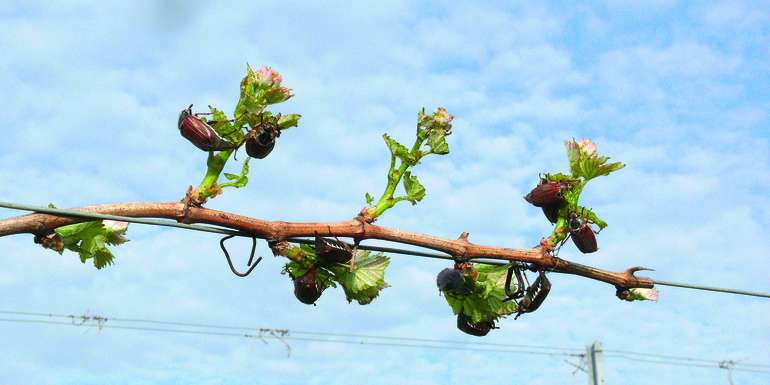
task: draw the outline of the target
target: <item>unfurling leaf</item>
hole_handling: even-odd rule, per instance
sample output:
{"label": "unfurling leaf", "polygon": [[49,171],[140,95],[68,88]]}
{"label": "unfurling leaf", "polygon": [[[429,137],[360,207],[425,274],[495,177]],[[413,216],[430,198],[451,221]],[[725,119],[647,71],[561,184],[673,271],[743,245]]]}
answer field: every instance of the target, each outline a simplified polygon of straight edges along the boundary
{"label": "unfurling leaf", "polygon": [[579,142],[573,139],[565,142],[566,149],[570,166],[570,170],[573,177],[581,177],[586,181],[596,177],[606,175],[623,168],[625,164],[618,162],[606,164],[610,157],[598,156],[596,145],[586,138]]}
{"label": "unfurling leaf", "polygon": [[281,115],[277,122],[277,125],[281,131],[282,130],[292,127],[296,127],[301,117],[301,114],[287,114],[285,115]]}
{"label": "unfurling leaf", "polygon": [[403,180],[403,184],[407,195],[404,197],[408,200],[414,205],[419,201],[423,199],[426,193],[424,186],[419,182],[416,176],[412,176],[410,172],[405,172]]}
{"label": "unfurling leaf", "polygon": [[417,161],[413,155],[406,147],[390,137],[386,134],[383,134],[383,137],[392,155],[393,156],[398,158],[406,164],[410,165],[414,165]]}
{"label": "unfurling leaf", "polygon": [[601,229],[607,228],[607,223],[601,219],[591,210],[584,207],[578,206],[576,212],[586,219],[591,223],[595,224]]}
{"label": "unfurling leaf", "polygon": [[224,177],[231,182],[222,183],[219,187],[230,187],[241,188],[247,185],[248,181],[249,165],[250,156],[245,158],[241,171],[239,175],[228,173],[223,173]]}
{"label": "unfurling leaf", "polygon": [[94,266],[100,269],[114,262],[114,256],[106,245],[118,245],[126,242],[128,240],[124,237],[128,224],[124,222],[112,221],[104,220],[106,221],[94,221],[81,223],[59,227],[55,231],[61,238],[65,248],[78,253],[82,262],[85,263],[88,259],[93,258]]}
{"label": "unfurling leaf", "polygon": [[365,198],[367,205],[372,205],[374,199],[368,192],[365,194]]}
{"label": "unfurling leaf", "polygon": [[[246,76],[242,80],[240,86],[240,98],[235,110],[236,127],[240,127],[240,124],[248,123],[252,126],[256,126],[259,122],[258,115],[261,114],[268,105],[280,103],[287,100],[293,96],[292,90],[281,85],[282,79],[281,75],[276,71],[269,67],[264,67],[260,68],[255,71],[248,65]],[[295,126],[299,116],[293,114],[286,119],[284,128]],[[295,121],[294,125],[291,120]]]}
{"label": "unfurling leaf", "polygon": [[109,220],[102,220],[102,223],[105,229],[106,233],[106,243],[110,245],[119,245],[124,243],[128,241],[128,240],[125,236],[128,226],[128,222]]}
{"label": "unfurling leaf", "polygon": [[654,289],[640,288],[633,288],[629,290],[628,296],[623,300],[630,301],[647,300],[654,301],[658,301],[659,294],[657,290],[653,288]]}
{"label": "unfurling leaf", "polygon": [[244,136],[242,131],[231,123],[225,113],[212,106],[208,105],[211,115],[211,119],[208,123],[218,134],[232,143],[239,143]]}
{"label": "unfurling leaf", "polygon": [[446,136],[444,131],[434,130],[428,136],[427,140],[427,144],[430,148],[432,153],[442,155],[449,154],[449,147],[446,141]]}

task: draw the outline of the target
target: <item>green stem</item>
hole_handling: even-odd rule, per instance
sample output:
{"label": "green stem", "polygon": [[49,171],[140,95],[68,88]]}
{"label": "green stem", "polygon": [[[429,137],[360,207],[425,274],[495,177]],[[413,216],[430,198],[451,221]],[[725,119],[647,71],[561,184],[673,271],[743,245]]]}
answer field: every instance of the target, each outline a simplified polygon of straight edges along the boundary
{"label": "green stem", "polygon": [[197,189],[197,200],[204,201],[211,197],[218,195],[221,191],[221,187],[216,183],[225,166],[233,150],[227,150],[216,153],[209,152],[207,163],[207,171],[203,179]]}
{"label": "green stem", "polygon": [[[391,156],[391,162],[388,174],[388,182],[386,188],[375,207],[373,217],[374,220],[387,210],[391,208],[399,201],[405,199],[394,199],[393,195],[406,170],[411,166],[402,160],[401,159],[398,169],[395,169],[396,156]],[[422,144],[424,139],[418,136],[410,151],[416,157],[415,165],[425,155],[418,150]]]}

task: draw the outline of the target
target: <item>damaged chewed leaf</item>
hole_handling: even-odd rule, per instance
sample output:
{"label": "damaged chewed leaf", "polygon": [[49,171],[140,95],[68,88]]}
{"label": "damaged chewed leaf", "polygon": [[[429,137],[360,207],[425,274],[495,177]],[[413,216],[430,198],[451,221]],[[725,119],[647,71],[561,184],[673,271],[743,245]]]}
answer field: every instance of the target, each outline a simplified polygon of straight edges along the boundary
{"label": "damaged chewed leaf", "polygon": [[470,289],[465,292],[455,292],[443,291],[443,295],[455,314],[464,314],[468,321],[475,324],[480,324],[486,322],[493,322],[498,319],[516,312],[517,308],[516,304],[512,302],[502,302],[506,298],[505,287],[505,280],[507,272],[507,266],[497,266],[479,265],[462,271],[463,277]]}
{"label": "damaged chewed leaf", "polygon": [[360,304],[364,305],[369,303],[378,296],[380,291],[389,286],[384,279],[384,273],[390,261],[388,257],[381,253],[372,253],[368,251],[359,250],[356,254],[355,266],[351,272],[349,266],[341,264],[334,265],[331,269],[334,272],[337,282],[343,286],[348,301],[356,301]]}

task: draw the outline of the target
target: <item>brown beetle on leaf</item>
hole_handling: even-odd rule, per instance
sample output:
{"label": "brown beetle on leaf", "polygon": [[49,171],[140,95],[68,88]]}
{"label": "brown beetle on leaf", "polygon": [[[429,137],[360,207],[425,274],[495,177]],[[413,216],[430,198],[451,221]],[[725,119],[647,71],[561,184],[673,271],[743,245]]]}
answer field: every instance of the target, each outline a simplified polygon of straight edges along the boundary
{"label": "brown beetle on leaf", "polygon": [[302,276],[294,279],[294,293],[296,298],[301,302],[307,304],[314,304],[320,298],[322,291],[319,287],[316,280],[317,271],[316,267],[312,267]]}
{"label": "brown beetle on leaf", "polygon": [[210,125],[199,118],[192,113],[192,104],[188,108],[181,111],[178,121],[178,127],[182,136],[203,151],[223,151],[237,148],[238,147],[220,136]]}
{"label": "brown beetle on leaf", "polygon": [[523,198],[536,207],[559,206],[564,203],[563,193],[567,186],[565,183],[545,180],[541,180],[541,182],[529,193]]}
{"label": "brown beetle on leaf", "polygon": [[588,221],[584,218],[582,218],[575,213],[571,213],[569,219],[570,235],[573,241],[579,250],[584,253],[592,253],[598,250],[597,242],[595,234]]}
{"label": "brown beetle on leaf", "polygon": [[558,219],[559,209],[565,205],[563,202],[555,204],[548,205],[542,206],[542,211],[550,223],[556,223]]}
{"label": "brown beetle on leaf", "polygon": [[320,237],[315,237],[315,252],[320,261],[330,263],[346,263],[350,261],[353,255],[353,251],[348,244],[339,240]]}
{"label": "brown beetle on leaf", "polygon": [[245,145],[247,154],[253,158],[262,159],[269,155],[275,146],[275,141],[280,135],[280,130],[278,126],[272,123],[261,121],[258,125],[254,127],[247,133]]}
{"label": "brown beetle on leaf", "polygon": [[484,336],[489,333],[491,329],[495,328],[494,321],[481,321],[477,323],[473,323],[470,317],[464,314],[461,310],[457,317],[457,328],[467,334],[475,336]]}

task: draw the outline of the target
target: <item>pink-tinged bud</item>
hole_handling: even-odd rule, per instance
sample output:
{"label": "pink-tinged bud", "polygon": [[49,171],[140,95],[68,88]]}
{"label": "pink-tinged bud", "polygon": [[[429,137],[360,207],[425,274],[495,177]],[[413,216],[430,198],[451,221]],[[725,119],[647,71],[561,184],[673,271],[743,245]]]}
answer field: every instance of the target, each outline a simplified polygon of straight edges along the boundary
{"label": "pink-tinged bud", "polygon": [[590,140],[586,138],[585,138],[581,140],[582,141],[578,144],[579,146],[581,151],[585,154],[591,156],[595,155],[597,152],[597,146]]}
{"label": "pink-tinged bud", "polygon": [[264,95],[265,99],[268,104],[274,104],[283,102],[294,96],[293,92],[291,89],[284,87],[275,87],[269,89],[265,91]]}
{"label": "pink-tinged bud", "polygon": [[442,124],[448,124],[452,121],[454,117],[447,112],[443,107],[440,107],[436,109],[436,110],[433,114],[434,120]]}
{"label": "pink-tinged bud", "polygon": [[653,288],[649,289],[645,288],[632,288],[630,289],[618,288],[616,294],[620,299],[628,301],[649,300],[654,301],[658,301],[658,291]]}
{"label": "pink-tinged bud", "polygon": [[565,147],[568,152],[572,151],[578,148],[580,148],[579,147],[576,141],[572,140],[569,140],[565,141]]}
{"label": "pink-tinged bud", "polygon": [[597,242],[594,231],[588,223],[584,223],[579,226],[578,230],[570,231],[571,237],[574,243],[577,247],[582,253],[592,253],[598,250]]}
{"label": "pink-tinged bud", "polygon": [[563,191],[565,187],[563,183],[557,182],[542,182],[537,186],[528,194],[523,198],[535,206],[540,207],[551,205],[560,205],[563,201]]}
{"label": "pink-tinged bud", "polygon": [[181,111],[178,121],[178,127],[182,136],[203,151],[221,151],[235,148],[236,146],[219,136],[213,128],[199,118],[192,114],[192,105],[186,109]]}
{"label": "pink-tinged bud", "polygon": [[108,244],[119,245],[124,243],[129,240],[123,235],[126,233],[128,226],[128,222],[109,220],[102,220],[102,224],[106,231],[106,240]]}
{"label": "pink-tinged bud", "polygon": [[128,226],[128,222],[121,221],[107,220],[103,220],[102,223],[105,228],[109,231],[114,232],[125,232]]}
{"label": "pink-tinged bud", "polygon": [[630,291],[630,295],[632,299],[641,300],[646,300],[657,301],[659,292],[655,289],[639,288],[631,288]]}
{"label": "pink-tinged bud", "polygon": [[279,86],[282,81],[282,78],[280,74],[269,67],[265,66],[260,68],[254,72],[254,78],[256,82],[259,86]]}

